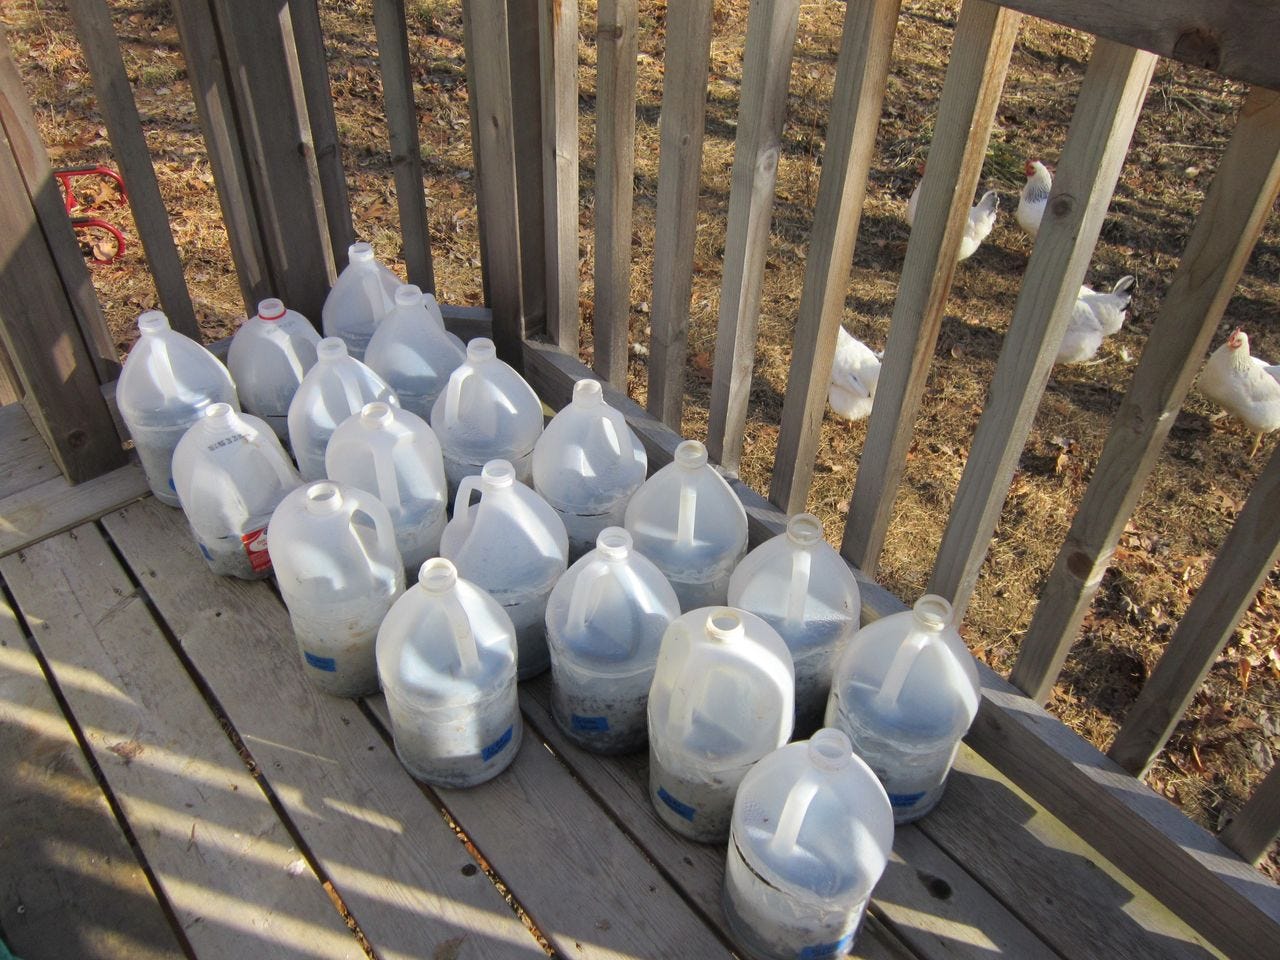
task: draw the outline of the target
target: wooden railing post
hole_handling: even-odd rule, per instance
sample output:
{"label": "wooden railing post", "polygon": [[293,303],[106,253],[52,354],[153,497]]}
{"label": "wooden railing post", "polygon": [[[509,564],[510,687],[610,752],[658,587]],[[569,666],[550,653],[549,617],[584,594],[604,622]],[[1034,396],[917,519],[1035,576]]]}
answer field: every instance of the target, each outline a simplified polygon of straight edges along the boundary
{"label": "wooden railing post", "polygon": [[808,251],[769,499],[788,514],[804,510],[817,449],[835,346],[849,284],[852,260],[883,102],[901,0],[861,0],[847,4],[816,207]]}
{"label": "wooden railing post", "polygon": [[626,393],[627,359],[630,309],[638,11],[637,0],[600,0],[598,7],[597,40],[597,93],[594,248],[595,258],[593,340],[593,369],[613,387]]}
{"label": "wooden railing post", "polygon": [[660,126],[659,176],[656,218],[647,409],[679,434],[681,430],[698,197],[700,181],[713,5],[711,0],[684,0],[667,6],[666,47]]}
{"label": "wooden railing post", "polygon": [[[101,390],[101,378],[94,362],[95,347],[86,341],[72,289],[93,290],[70,225],[58,200],[59,191],[41,144],[34,136],[34,121],[4,33],[0,27],[0,341],[21,386],[27,410],[65,478],[72,483],[87,480],[125,464],[126,456]],[[41,204],[47,211],[52,201],[60,212],[58,217],[39,215]],[[95,315],[89,319],[107,332],[94,298]]]}
{"label": "wooden railing post", "polygon": [[1274,766],[1250,799],[1232,819],[1222,832],[1221,838],[1225,844],[1250,862],[1257,863],[1280,835],[1280,764]]}
{"label": "wooden railing post", "polygon": [[550,338],[573,356],[579,348],[579,246],[578,5],[575,0],[543,2],[539,14],[539,43],[542,107],[542,151],[546,310],[545,327]]}
{"label": "wooden railing post", "polygon": [[[1237,127],[1219,165],[1176,272],[1164,297],[1134,376],[1041,596],[1009,679],[1038,702],[1046,701],[1108,566],[1116,546],[1201,363],[1280,190],[1280,94],[1256,87],[1240,111]],[[1138,769],[1148,761],[1135,759],[1121,764]]]}
{"label": "wooden railing post", "polygon": [[1024,446],[1106,213],[1145,95],[1156,60],[1155,56],[1099,38],[1095,44],[1065,144],[1053,188],[994,375],[987,404],[979,423],[927,589],[949,599],[961,618],[968,605],[1020,455]]}
{"label": "wooden railing post", "polygon": [[[522,338],[545,332],[547,324],[547,281],[546,219],[548,212],[544,206],[544,174],[550,157],[544,155],[540,37],[541,7],[548,5],[548,0],[506,0],[510,72],[509,82],[516,181],[517,223],[521,272],[520,328]],[[516,356],[523,357],[517,347]]]}
{"label": "wooden railing post", "polygon": [[[912,227],[867,434],[846,521],[841,550],[844,556],[871,576],[875,573],[914,432],[915,419],[923,398],[973,196],[981,172],[1021,15],[982,0],[966,0],[959,12],[951,55],[939,105],[915,222]],[[808,486],[813,455],[801,460],[803,483]]]}
{"label": "wooden railing post", "polygon": [[753,0],[748,19],[738,124],[736,132],[724,264],[712,383],[707,446],[711,457],[729,472],[738,472],[751,387],[765,260],[768,246],[791,64],[799,15],[799,0]]}

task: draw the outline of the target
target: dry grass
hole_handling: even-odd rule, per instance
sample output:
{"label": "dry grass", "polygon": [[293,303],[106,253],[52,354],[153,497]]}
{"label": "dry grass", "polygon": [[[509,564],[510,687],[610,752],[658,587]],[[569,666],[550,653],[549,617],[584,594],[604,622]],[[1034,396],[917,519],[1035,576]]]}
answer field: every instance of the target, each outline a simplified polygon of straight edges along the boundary
{"label": "dry grass", "polygon": [[[1095,286],[1133,272],[1138,288],[1127,328],[1104,345],[1098,364],[1054,370],[964,625],[977,656],[1007,672],[1125,390],[1241,102],[1243,86],[1189,68],[1160,63],[1087,278]],[[1025,156],[1057,160],[1090,49],[1089,38],[1047,24],[1027,22],[1015,50],[983,183],[1001,191],[1004,215],[983,249],[958,269],[879,574],[885,586],[908,600],[922,592],[969,449],[1031,247],[1011,220]],[[1052,710],[1104,749],[1199,585],[1275,441],[1250,462],[1243,433],[1208,419],[1215,409],[1194,392],[1184,406],[1053,696]],[[1273,571],[1148,780],[1202,822],[1214,828],[1248,796],[1280,751],[1280,575]],[[803,5],[767,270],[743,477],[757,489],[767,489],[781,410],[844,5],[816,1]],[[243,309],[168,5],[157,0],[112,5],[203,328],[214,338],[230,333]],[[843,318],[849,330],[878,349],[885,340],[907,237],[901,211],[928,146],[956,10],[943,0],[906,0]],[[481,299],[460,15],[447,0],[410,0],[411,40],[437,279],[442,300],[473,304]],[[704,437],[747,1],[717,0],[695,265],[684,433]],[[399,267],[399,233],[368,0],[327,0],[322,4],[334,96],[357,232]],[[60,3],[16,0],[2,14],[56,165],[112,160],[81,54]],[[662,3],[642,2],[631,335],[644,340],[650,295],[664,35]],[[1280,247],[1273,217],[1221,326],[1244,325],[1258,354],[1280,359],[1280,328],[1275,317]],[[809,505],[836,538],[853,484],[866,425],[826,421]],[[590,356],[595,63],[593,2],[581,5],[583,356]],[[118,345],[125,350],[137,312],[156,299],[137,248],[121,264],[93,270]],[[631,394],[642,401],[648,371],[635,357],[629,372]],[[1280,877],[1275,852],[1263,868]]]}

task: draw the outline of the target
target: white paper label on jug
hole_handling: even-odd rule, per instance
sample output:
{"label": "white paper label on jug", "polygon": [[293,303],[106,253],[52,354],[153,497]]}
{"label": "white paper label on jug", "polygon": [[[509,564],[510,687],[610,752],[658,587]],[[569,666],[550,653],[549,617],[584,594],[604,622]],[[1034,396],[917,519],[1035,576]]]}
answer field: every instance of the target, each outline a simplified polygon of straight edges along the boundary
{"label": "white paper label on jug", "polygon": [[304,652],[304,657],[307,664],[319,670],[332,673],[337,673],[337,668],[336,660],[331,657],[321,657],[309,652]]}
{"label": "white paper label on jug", "polygon": [[242,535],[241,540],[245,554],[249,561],[251,569],[255,572],[260,572],[271,569],[272,565],[267,542],[267,528],[264,527]]}
{"label": "white paper label on jug", "polygon": [[609,728],[608,718],[604,716],[585,716],[573,713],[570,719],[572,730],[579,732],[607,732]]}
{"label": "white paper label on jug", "polygon": [[657,794],[660,800],[669,808],[679,816],[686,820],[692,822],[696,814],[696,808],[680,801],[674,797],[663,787],[659,787]]}
{"label": "white paper label on jug", "polygon": [[510,726],[499,737],[490,744],[482,749],[481,754],[482,761],[487,761],[491,759],[503,750],[512,740],[514,727]]}

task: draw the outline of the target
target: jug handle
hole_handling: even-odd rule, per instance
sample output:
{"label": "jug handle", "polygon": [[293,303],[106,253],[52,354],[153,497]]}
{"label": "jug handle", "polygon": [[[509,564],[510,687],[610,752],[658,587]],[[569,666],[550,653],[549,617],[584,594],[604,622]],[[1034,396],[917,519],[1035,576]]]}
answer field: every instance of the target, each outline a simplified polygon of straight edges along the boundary
{"label": "jug handle", "polygon": [[788,671],[780,660],[776,656],[756,657],[748,650],[733,650],[734,654],[753,668],[763,670],[780,693],[782,702],[788,706],[779,713],[777,745],[781,746],[789,739],[793,731],[795,684],[794,670]]}
{"label": "jug handle", "polygon": [[811,572],[811,553],[809,549],[798,549],[793,552],[791,574],[788,590],[786,612],[786,623],[799,626],[803,621]]}
{"label": "jug handle", "polygon": [[373,313],[373,324],[375,328],[386,314],[389,306],[387,297],[375,263],[370,262],[366,268],[361,271],[361,287],[367,301]]}
{"label": "jug handle", "polygon": [[[887,708],[892,704],[896,703],[912,667],[919,656],[929,646],[943,641],[921,631],[917,631],[908,636],[895,654],[891,662],[874,700],[878,707]],[[969,687],[967,678],[964,686]]]}
{"label": "jug handle", "polygon": [[353,521],[357,513],[362,513],[373,521],[375,538],[382,543],[395,543],[395,531],[389,517],[384,511],[380,513],[367,510],[361,499],[355,499],[348,513],[348,524],[367,561],[372,561],[369,549],[362,532]]}
{"label": "jug handle", "polygon": [[402,504],[394,462],[394,450],[404,437],[396,436],[389,448],[382,444],[374,445],[372,450],[374,471],[379,498],[389,511],[399,511]]}
{"label": "jug handle", "polygon": [[459,483],[454,499],[453,518],[467,518],[470,511],[470,498],[472,493],[482,489],[481,477],[473,474],[463,478]]}
{"label": "jug handle", "polygon": [[445,414],[446,428],[454,427],[458,421],[462,387],[466,379],[474,373],[474,368],[468,363],[464,363],[453,371],[448,381],[446,388]]}
{"label": "jug handle", "polygon": [[601,422],[605,432],[607,440],[615,456],[621,457],[623,452],[622,439],[624,432],[628,430],[624,416],[619,412],[609,408],[605,416]]}
{"label": "jug handle", "polygon": [[585,622],[590,610],[594,609],[599,599],[600,589],[609,572],[607,561],[596,559],[581,574],[571,599],[567,619],[568,626],[580,633],[585,627]]}
{"label": "jug handle", "polygon": [[359,385],[349,370],[343,368],[342,363],[335,367],[334,371],[343,389],[348,408],[351,414],[358,413],[364,405],[364,400]]}
{"label": "jug handle", "polygon": [[686,479],[682,479],[678,499],[678,512],[676,541],[680,546],[692,546],[694,535],[697,492],[692,482]]}
{"label": "jug handle", "polygon": [[806,815],[820,785],[818,778],[807,770],[788,793],[778,820],[777,827],[769,842],[769,851],[778,856],[783,855],[795,846]]}
{"label": "jug handle", "polygon": [[291,490],[299,485],[300,479],[296,472],[289,463],[286,454],[283,459],[274,455],[269,443],[265,441],[263,436],[257,436],[251,441],[262,448],[276,475],[282,486],[287,490]]}
{"label": "jug handle", "polygon": [[454,646],[458,655],[461,671],[464,675],[473,673],[479,665],[479,654],[474,632],[467,614],[456,594],[456,585],[454,591],[444,598],[444,611],[451,630]]}
{"label": "jug handle", "polygon": [[156,337],[152,354],[154,361],[152,368],[156,373],[156,379],[162,390],[166,395],[179,396],[182,392],[174,373],[168,347],[162,337]]}

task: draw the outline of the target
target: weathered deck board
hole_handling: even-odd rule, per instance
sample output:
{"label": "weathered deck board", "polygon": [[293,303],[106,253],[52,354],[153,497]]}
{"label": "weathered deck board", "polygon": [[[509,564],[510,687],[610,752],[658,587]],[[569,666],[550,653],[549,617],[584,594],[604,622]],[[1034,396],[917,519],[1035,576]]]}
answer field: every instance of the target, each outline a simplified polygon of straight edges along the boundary
{"label": "weathered deck board", "polygon": [[59,474],[47,448],[23,406],[19,402],[0,407],[0,450],[4,450],[4,458],[0,465],[0,500],[26,489]]}
{"label": "weathered deck board", "polygon": [[[185,954],[114,816],[7,602],[0,598],[0,755],[6,758],[4,802],[0,805],[0,912],[9,946],[24,959],[92,957],[108,960],[175,960]],[[68,923],[68,909],[93,918],[91,923]]]}
{"label": "weathered deck board", "polygon": [[1219,955],[1200,938],[1040,806],[1010,784],[968,747],[962,747],[941,804],[919,823],[919,830],[963,865],[1010,910],[1064,956],[1106,960],[1188,960]]}
{"label": "weathered deck board", "polygon": [[150,499],[103,519],[108,532],[259,765],[302,837],[381,958],[427,958],[452,949],[455,960],[544,956],[538,946],[482,872],[472,870],[472,859],[354,702],[319,694],[302,675],[286,611],[267,585],[213,577],[200,558],[180,512]]}
{"label": "weathered deck board", "polygon": [[0,568],[78,721],[95,758],[197,954],[302,958],[359,957],[363,952],[221,728],[96,527],[86,524],[0,561]]}
{"label": "weathered deck board", "polygon": [[[869,956],[879,956],[898,947],[881,924],[887,924],[917,956],[931,960],[989,960],[993,948],[1022,960],[1049,960],[1056,955],[952,860],[914,827],[900,828],[895,839],[895,856],[875,890],[872,912],[878,919],[859,934],[858,945]],[[653,810],[648,791],[646,754],[640,753],[617,758],[602,758],[579,749],[561,733],[550,712],[550,679],[546,676],[522,684],[521,698],[526,717],[645,850],[726,935],[720,902],[725,853],[723,845],[703,845],[684,840],[664,826]]]}
{"label": "weathered deck board", "polygon": [[[469,790],[436,790],[451,813],[517,896],[560,955],[575,958],[650,956],[729,957],[728,951],[639,851],[629,843],[608,816],[546,750],[533,729],[526,725],[522,750],[510,768],[491,782]],[[389,730],[389,717],[382,696],[367,701]]]}
{"label": "weathered deck board", "polygon": [[0,498],[0,558],[32,544],[117,508],[147,494],[149,490],[144,474],[135,462],[89,481],[71,485],[54,468],[48,478]]}

